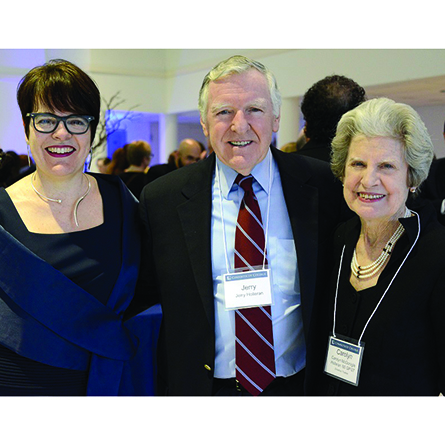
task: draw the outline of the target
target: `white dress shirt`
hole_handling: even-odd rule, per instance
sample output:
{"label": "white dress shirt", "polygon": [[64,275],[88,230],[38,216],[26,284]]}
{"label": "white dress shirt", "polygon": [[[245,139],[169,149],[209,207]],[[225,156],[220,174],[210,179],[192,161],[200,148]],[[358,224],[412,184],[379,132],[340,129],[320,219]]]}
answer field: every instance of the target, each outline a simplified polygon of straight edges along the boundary
{"label": "white dress shirt", "polygon": [[[278,169],[270,151],[265,159],[255,167],[251,173],[254,177],[253,188],[258,200],[264,226],[268,225],[266,245],[268,266],[271,271],[273,302],[271,309],[272,315],[276,368],[276,375],[286,377],[294,374],[304,368],[306,351],[303,328],[297,260],[294,241]],[[219,378],[235,378],[235,311],[225,309],[222,275],[234,270],[234,250],[236,223],[240,205],[244,194],[244,190],[234,183],[237,172],[224,164],[217,157],[212,186],[212,220],[211,225],[212,263],[215,303],[215,318],[216,352],[214,377]],[[269,219],[267,213],[269,199]],[[271,177],[273,182],[269,188]]]}

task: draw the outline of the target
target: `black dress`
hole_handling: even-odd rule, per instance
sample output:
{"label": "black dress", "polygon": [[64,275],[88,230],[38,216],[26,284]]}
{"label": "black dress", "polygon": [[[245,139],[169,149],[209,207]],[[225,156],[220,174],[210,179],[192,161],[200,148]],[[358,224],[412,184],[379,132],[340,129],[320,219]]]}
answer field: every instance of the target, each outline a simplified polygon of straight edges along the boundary
{"label": "black dress", "polygon": [[[335,239],[336,248],[335,263],[331,283],[331,290],[327,325],[332,332],[334,315],[334,299],[342,248],[346,245],[339,281],[337,306],[335,312],[336,334],[358,340],[364,331],[362,341],[365,345],[358,387],[325,375],[320,380],[316,393],[320,395],[396,396],[437,395],[445,390],[445,331],[443,327],[443,319],[445,315],[445,230],[436,220],[432,206],[417,209],[420,215],[420,236],[416,243],[419,227],[416,216],[399,220],[407,230],[397,243],[388,263],[382,272],[375,286],[357,292],[349,282],[351,257],[360,232],[360,221],[355,218],[341,226],[337,231]],[[328,332],[325,332],[324,355],[327,347]]]}
{"label": "black dress", "polygon": [[[121,264],[122,205],[118,187],[96,176],[103,201],[104,215],[104,223],[96,227],[82,231],[62,234],[42,234],[29,232],[4,188],[0,188],[0,224],[14,237],[33,252],[101,302],[106,304],[119,273]],[[87,382],[88,371],[83,371],[53,367],[19,355],[0,344],[0,395],[21,395],[25,396],[38,395],[85,395]],[[23,280],[26,280],[27,270],[24,264]]]}

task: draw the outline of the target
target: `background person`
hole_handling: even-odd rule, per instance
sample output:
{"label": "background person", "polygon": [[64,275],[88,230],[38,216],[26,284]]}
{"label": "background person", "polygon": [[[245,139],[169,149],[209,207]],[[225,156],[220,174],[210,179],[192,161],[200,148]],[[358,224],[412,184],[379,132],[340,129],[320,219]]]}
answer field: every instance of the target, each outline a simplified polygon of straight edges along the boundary
{"label": "background person", "polygon": [[416,112],[409,106],[384,98],[367,101],[344,115],[340,121],[333,143],[332,169],[344,186],[344,196],[348,206],[358,215],[338,228],[335,237],[335,252],[327,324],[339,339],[346,338],[355,345],[364,343],[358,387],[327,374],[319,386],[323,394],[372,396],[421,395],[437,395],[445,390],[445,330],[443,324],[445,313],[445,229],[436,219],[434,210],[430,204],[413,211],[406,208],[406,203],[409,193],[414,193],[427,176],[434,152],[432,143],[425,126]]}
{"label": "background person", "polygon": [[107,164],[106,171],[107,174],[117,175],[118,176],[123,173],[125,169],[129,167],[129,163],[127,157],[127,148],[128,144],[125,144],[124,146],[116,149],[113,153],[112,157],[111,162]]}
{"label": "background person", "polygon": [[166,174],[188,165],[198,162],[202,157],[202,144],[193,139],[187,138],[180,142],[178,149],[170,154],[168,162],[165,164],[158,164],[151,167],[147,173],[147,183],[151,182],[156,179]]}
{"label": "background person", "polygon": [[53,60],[28,72],[18,86],[17,97],[24,124],[26,140],[36,164],[36,171],[5,189],[0,188],[0,242],[2,253],[0,260],[0,395],[115,395],[118,391],[123,365],[135,352],[136,340],[122,325],[122,314],[132,298],[139,264],[139,236],[137,220],[137,202],[118,177],[83,172],[85,160],[89,154],[99,120],[100,94],[94,82],[78,67],[65,60]]}
{"label": "background person", "polygon": [[332,75],[324,78],[315,83],[304,95],[301,106],[301,110],[305,121],[304,131],[307,141],[303,147],[297,151],[299,154],[312,157],[330,162],[331,148],[331,142],[335,134],[337,125],[342,115],[346,112],[354,108],[366,99],[366,94],[364,89],[353,80],[344,76],[338,75]]}
{"label": "background person", "polygon": [[4,152],[0,148],[0,187],[7,187],[11,185],[19,179],[20,179],[20,157],[15,152],[11,151]]}
{"label": "background person", "polygon": [[128,162],[130,165],[119,175],[122,180],[134,195],[135,197],[139,198],[141,192],[146,183],[146,174],[149,168],[151,157],[152,159],[151,147],[149,143],[142,140],[134,141],[127,145],[126,153]]}
{"label": "background person", "polygon": [[102,157],[97,160],[97,165],[99,172],[103,174],[107,174],[107,170],[108,166],[111,162],[111,159],[107,157]]}
{"label": "background person", "polygon": [[[438,159],[434,158],[430,169],[428,177],[419,191],[419,194],[416,198],[416,202],[418,201],[427,200],[431,202],[436,210],[436,212],[438,219],[441,224],[445,225],[445,158],[440,158]],[[445,142],[445,123],[444,125],[443,137]]]}

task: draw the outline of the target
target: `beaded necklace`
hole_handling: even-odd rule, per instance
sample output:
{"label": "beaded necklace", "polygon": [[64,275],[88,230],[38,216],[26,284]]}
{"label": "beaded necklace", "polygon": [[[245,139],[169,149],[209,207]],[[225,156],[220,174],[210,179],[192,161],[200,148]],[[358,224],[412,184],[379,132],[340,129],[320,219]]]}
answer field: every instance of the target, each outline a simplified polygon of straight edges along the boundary
{"label": "beaded necklace", "polygon": [[[353,257],[351,263],[351,270],[355,277],[359,279],[365,279],[370,278],[378,273],[385,263],[387,259],[391,254],[395,244],[404,232],[404,228],[400,223],[398,227],[395,231],[383,249],[381,254],[375,261],[370,264],[366,266],[360,266],[357,260],[356,249],[354,249]],[[405,217],[409,217],[412,213],[406,208]]]}

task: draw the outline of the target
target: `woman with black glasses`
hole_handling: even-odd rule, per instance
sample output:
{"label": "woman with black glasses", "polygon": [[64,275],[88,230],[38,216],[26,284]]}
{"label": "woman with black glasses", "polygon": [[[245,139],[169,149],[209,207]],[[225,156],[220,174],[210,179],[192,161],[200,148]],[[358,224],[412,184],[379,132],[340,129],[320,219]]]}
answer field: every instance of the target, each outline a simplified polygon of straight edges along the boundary
{"label": "woman with black glasses", "polygon": [[137,201],[116,176],[84,173],[85,162],[90,152],[100,114],[100,94],[93,80],[74,64],[63,60],[54,60],[35,68],[25,75],[18,87],[17,96],[30,153],[36,164],[36,171],[0,192],[0,395],[118,395],[122,370],[126,361],[134,354],[137,340],[122,324],[122,315],[132,299],[139,265],[139,236],[137,216]]}

